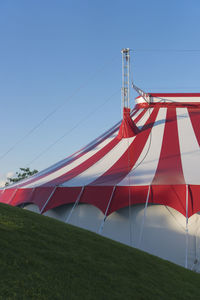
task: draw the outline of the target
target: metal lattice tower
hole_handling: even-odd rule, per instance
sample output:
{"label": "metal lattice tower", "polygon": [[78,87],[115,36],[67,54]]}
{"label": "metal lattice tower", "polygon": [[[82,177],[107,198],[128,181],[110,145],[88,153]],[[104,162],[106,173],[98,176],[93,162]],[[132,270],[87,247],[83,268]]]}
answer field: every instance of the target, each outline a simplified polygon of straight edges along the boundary
{"label": "metal lattice tower", "polygon": [[121,90],[122,98],[122,107],[126,107],[129,108],[129,89],[130,65],[130,50],[129,48],[125,48],[121,50],[122,56],[122,86]]}

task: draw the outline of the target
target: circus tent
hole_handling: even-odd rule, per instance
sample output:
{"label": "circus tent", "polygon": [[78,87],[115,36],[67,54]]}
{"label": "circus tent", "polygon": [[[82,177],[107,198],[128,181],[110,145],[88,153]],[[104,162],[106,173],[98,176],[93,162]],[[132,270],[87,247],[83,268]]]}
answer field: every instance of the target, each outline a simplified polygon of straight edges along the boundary
{"label": "circus tent", "polygon": [[48,168],[21,182],[0,190],[0,202],[23,207],[99,233],[108,237],[159,256],[191,269],[199,271],[200,267],[200,125],[200,94],[170,94],[140,93],[135,106],[131,111],[125,104],[122,120],[91,143],[79,151]]}

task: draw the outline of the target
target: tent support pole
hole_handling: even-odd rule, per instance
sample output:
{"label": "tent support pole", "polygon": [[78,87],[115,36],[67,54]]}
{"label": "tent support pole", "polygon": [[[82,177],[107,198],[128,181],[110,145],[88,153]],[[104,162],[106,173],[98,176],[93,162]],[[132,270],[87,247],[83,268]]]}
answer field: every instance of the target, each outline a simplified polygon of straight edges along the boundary
{"label": "tent support pole", "polygon": [[142,240],[143,233],[144,227],[146,216],[146,212],[148,204],[149,198],[150,193],[151,185],[149,185],[148,191],[145,204],[144,213],[142,223],[140,234],[139,239],[138,248],[140,248]]}
{"label": "tent support pole", "polygon": [[106,220],[108,211],[113,197],[116,187],[117,186],[114,186],[107,206],[104,216],[104,217],[99,228],[98,232],[101,236],[103,229],[104,225]]}
{"label": "tent support pole", "polygon": [[74,204],[68,216],[65,221],[65,223],[68,223],[72,215],[74,210],[78,204],[80,200],[83,193],[85,187],[83,186]]}
{"label": "tent support pole", "polygon": [[186,234],[185,237],[186,235],[186,241],[185,256],[185,268],[188,268],[188,185],[186,185],[186,226],[185,230]]}
{"label": "tent support pole", "polygon": [[42,214],[45,208],[49,202],[51,198],[55,192],[55,191],[57,187],[56,185],[53,190],[45,203],[40,212],[40,214]]}

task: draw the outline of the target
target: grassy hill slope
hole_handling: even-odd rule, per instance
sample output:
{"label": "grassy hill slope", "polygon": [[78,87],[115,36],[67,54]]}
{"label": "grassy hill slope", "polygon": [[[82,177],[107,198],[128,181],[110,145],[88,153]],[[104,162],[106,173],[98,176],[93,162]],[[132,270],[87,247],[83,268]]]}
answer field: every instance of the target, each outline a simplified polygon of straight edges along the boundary
{"label": "grassy hill slope", "polygon": [[200,299],[200,275],[155,257],[84,230],[67,225],[55,220],[20,209],[0,204],[0,299],[81,299],[105,299],[193,299]]}

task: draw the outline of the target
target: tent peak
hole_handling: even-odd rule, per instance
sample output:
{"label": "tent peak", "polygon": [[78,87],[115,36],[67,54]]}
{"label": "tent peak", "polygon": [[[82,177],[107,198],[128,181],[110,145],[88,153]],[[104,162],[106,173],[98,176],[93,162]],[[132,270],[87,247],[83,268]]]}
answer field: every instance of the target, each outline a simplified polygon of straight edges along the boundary
{"label": "tent peak", "polygon": [[134,136],[138,134],[139,133],[139,129],[138,128],[135,124],[130,115],[130,108],[123,107],[123,117],[121,125],[119,129],[118,136],[118,138],[129,138]]}

